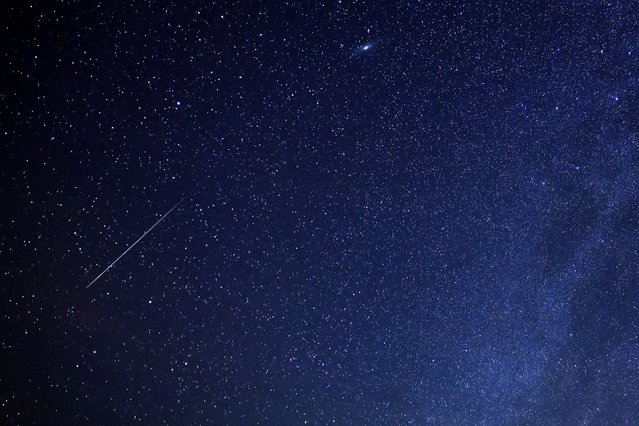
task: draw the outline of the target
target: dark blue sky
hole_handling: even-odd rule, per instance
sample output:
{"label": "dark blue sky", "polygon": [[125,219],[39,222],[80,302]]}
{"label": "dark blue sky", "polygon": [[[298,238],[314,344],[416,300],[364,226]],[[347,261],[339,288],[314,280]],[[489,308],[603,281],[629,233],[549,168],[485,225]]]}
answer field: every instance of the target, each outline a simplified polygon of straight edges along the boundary
{"label": "dark blue sky", "polygon": [[[639,411],[639,5],[624,1],[487,2],[334,0],[325,2],[63,1],[8,1],[0,17],[0,212],[0,299],[3,303],[0,339],[0,416],[6,424],[122,425],[126,424],[339,425],[592,425],[636,423]],[[88,289],[93,280],[183,197],[180,205]]]}

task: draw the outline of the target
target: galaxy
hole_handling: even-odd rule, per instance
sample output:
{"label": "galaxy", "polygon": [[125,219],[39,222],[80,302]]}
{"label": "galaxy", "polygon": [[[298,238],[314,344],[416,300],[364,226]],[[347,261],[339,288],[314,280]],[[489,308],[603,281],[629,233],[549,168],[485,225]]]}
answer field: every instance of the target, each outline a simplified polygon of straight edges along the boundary
{"label": "galaxy", "polygon": [[639,417],[639,5],[629,1],[291,1],[8,1],[0,14],[1,261],[0,424],[17,425],[633,425]]}
{"label": "galaxy", "polygon": [[356,52],[361,54],[364,53],[371,52],[376,46],[376,44],[372,42],[370,42],[361,45],[357,47]]}

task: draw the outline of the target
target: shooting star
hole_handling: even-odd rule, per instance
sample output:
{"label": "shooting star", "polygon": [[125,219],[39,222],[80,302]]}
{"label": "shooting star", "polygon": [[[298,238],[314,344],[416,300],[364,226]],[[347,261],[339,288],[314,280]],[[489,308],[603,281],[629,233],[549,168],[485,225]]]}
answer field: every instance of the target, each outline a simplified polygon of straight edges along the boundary
{"label": "shooting star", "polygon": [[93,285],[97,281],[111,268],[150,232],[163,220],[176,208],[181,204],[184,199],[183,197],[154,224],[147,230],[131,245],[117,258],[103,271],[92,281],[85,287],[87,289]]}

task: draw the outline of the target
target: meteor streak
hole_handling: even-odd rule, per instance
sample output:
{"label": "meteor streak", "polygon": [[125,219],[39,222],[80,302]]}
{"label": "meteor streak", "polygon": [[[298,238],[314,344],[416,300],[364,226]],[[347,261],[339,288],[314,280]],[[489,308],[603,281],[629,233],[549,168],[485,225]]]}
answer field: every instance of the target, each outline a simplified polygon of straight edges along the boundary
{"label": "meteor streak", "polygon": [[98,280],[111,268],[125,255],[139,242],[149,233],[164,219],[177,207],[181,204],[184,199],[183,197],[154,224],[147,230],[132,244],[117,258],[103,271],[92,281],[84,288],[88,289],[90,287]]}

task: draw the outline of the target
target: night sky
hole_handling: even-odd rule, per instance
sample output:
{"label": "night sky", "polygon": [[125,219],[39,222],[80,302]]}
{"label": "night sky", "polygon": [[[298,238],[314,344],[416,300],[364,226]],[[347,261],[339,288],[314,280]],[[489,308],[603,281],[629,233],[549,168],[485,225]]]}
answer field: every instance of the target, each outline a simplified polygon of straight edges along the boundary
{"label": "night sky", "polygon": [[567,0],[507,2],[399,1],[55,1],[2,1],[0,17],[0,302],[0,422],[10,425],[327,425],[583,425],[638,424],[639,412],[639,4],[629,1]]}

